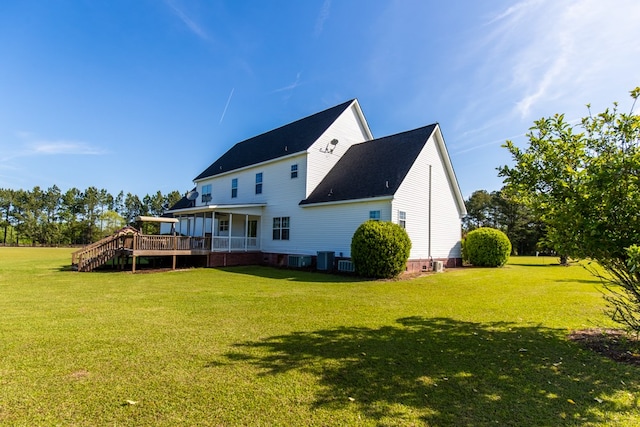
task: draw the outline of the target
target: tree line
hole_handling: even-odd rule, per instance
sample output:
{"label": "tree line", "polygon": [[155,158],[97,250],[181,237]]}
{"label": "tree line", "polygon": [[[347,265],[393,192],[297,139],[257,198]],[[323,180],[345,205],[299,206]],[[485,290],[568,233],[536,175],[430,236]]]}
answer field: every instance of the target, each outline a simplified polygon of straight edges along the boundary
{"label": "tree line", "polygon": [[552,252],[553,248],[549,246],[546,237],[546,227],[543,221],[529,207],[513,198],[506,195],[504,189],[498,191],[488,192],[484,190],[476,190],[465,202],[467,215],[462,221],[464,235],[477,228],[486,227],[498,229],[504,232],[511,242],[513,255],[532,255],[539,253]]}
{"label": "tree line", "polygon": [[[164,195],[159,191],[153,194],[148,194],[141,198],[131,193],[119,192],[115,197],[106,190],[91,186],[83,191],[75,187],[63,192],[57,185],[45,189],[36,186],[31,190],[19,190],[0,188],[0,242],[5,245],[42,245],[53,246],[90,244],[108,235],[128,224],[133,226],[136,217],[142,215],[159,216],[169,207],[176,203],[183,196],[176,190]],[[158,232],[158,224],[144,224],[144,233]]]}

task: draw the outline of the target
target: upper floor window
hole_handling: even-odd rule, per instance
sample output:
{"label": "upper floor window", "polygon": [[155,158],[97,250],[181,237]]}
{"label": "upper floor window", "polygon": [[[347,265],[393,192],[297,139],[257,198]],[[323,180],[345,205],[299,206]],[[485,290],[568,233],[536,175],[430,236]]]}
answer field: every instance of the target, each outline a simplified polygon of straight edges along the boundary
{"label": "upper floor window", "polygon": [[206,203],[211,201],[212,199],[212,184],[202,185],[202,203]]}
{"label": "upper floor window", "polygon": [[273,240],[289,240],[290,217],[273,217]]}
{"label": "upper floor window", "polygon": [[298,164],[295,164],[291,165],[291,178],[297,178],[298,176]]}
{"label": "upper floor window", "polygon": [[372,220],[379,221],[380,219],[380,211],[378,210],[374,210],[369,212],[369,219]]}
{"label": "upper floor window", "polygon": [[398,211],[398,224],[404,229],[406,229],[406,212],[404,211]]}
{"label": "upper floor window", "polygon": [[262,194],[263,180],[263,173],[256,173],[255,184],[255,194]]}
{"label": "upper floor window", "polygon": [[232,178],[231,192],[231,196],[232,198],[236,198],[238,194],[238,180],[239,179],[235,178],[233,180]]}

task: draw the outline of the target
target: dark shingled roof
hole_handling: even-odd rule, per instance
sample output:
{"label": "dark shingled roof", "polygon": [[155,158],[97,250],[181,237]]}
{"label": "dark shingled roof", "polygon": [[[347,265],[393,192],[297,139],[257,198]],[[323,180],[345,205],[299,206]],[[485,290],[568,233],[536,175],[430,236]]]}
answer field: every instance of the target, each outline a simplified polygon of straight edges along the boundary
{"label": "dark shingled roof", "polygon": [[[189,200],[186,195],[185,195],[172,206],[167,211],[171,211],[179,209],[183,209],[192,207],[196,206],[193,200]],[[171,217],[174,215],[169,214],[167,215],[162,215]],[[190,191],[194,191],[197,189],[195,188],[194,188]]]}
{"label": "dark shingled roof", "polygon": [[238,143],[230,149],[204,171],[196,177],[194,181],[284,156],[299,152],[306,151],[347,108],[355,101],[351,100],[323,111]]}
{"label": "dark shingled roof", "polygon": [[339,161],[305,200],[301,201],[300,205],[371,198],[394,195],[398,189],[428,139],[436,129],[437,123],[428,126],[394,135],[381,138],[351,146]]}

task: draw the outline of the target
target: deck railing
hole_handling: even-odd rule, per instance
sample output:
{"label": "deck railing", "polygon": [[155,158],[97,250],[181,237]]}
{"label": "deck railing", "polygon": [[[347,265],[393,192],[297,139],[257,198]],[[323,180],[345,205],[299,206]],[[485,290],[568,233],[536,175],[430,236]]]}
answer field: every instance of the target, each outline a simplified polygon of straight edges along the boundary
{"label": "deck railing", "polygon": [[161,251],[165,250],[169,251],[176,250],[209,250],[211,243],[211,239],[207,237],[177,236],[147,235],[138,235],[134,237],[133,250],[144,250]]}
{"label": "deck railing", "polygon": [[129,253],[137,251],[150,251],[145,254],[161,255],[156,252],[167,251],[210,251],[225,252],[252,251],[260,249],[260,240],[255,237],[233,237],[223,236],[205,237],[183,236],[149,235],[130,233],[110,236],[94,244],[85,247],[72,254],[72,264],[76,265],[79,271],[90,271],[114,258],[117,254],[125,252]]}
{"label": "deck railing", "polygon": [[177,236],[155,235],[145,235],[133,233],[122,234],[115,234],[83,248],[77,251],[72,254],[72,265],[75,265],[79,271],[90,271],[104,264],[115,257],[119,253],[135,251],[195,251],[199,250],[204,251],[210,251],[211,243],[211,238],[207,237]]}
{"label": "deck railing", "polygon": [[214,236],[212,250],[215,251],[245,251],[260,250],[259,239],[255,237],[238,237],[218,236]]}

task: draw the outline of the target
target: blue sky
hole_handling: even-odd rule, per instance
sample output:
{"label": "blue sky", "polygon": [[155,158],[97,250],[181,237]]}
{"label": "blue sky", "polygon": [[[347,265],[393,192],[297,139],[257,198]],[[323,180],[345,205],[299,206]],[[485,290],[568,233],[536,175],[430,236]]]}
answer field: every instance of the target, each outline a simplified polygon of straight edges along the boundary
{"label": "blue sky", "polygon": [[524,145],[524,135],[535,119],[561,112],[572,120],[585,116],[588,102],[597,113],[618,100],[624,110],[630,107],[629,91],[640,84],[640,2],[634,0],[425,1],[331,0],[284,1],[144,0],[4,0],[0,5],[0,187],[30,189],[35,186],[85,189],[89,186],[139,194],[190,190],[192,179],[235,143],[356,97],[376,138],[439,122],[465,199],[476,189],[497,190],[502,184],[494,168],[510,161],[507,151],[500,147],[507,138]]}

